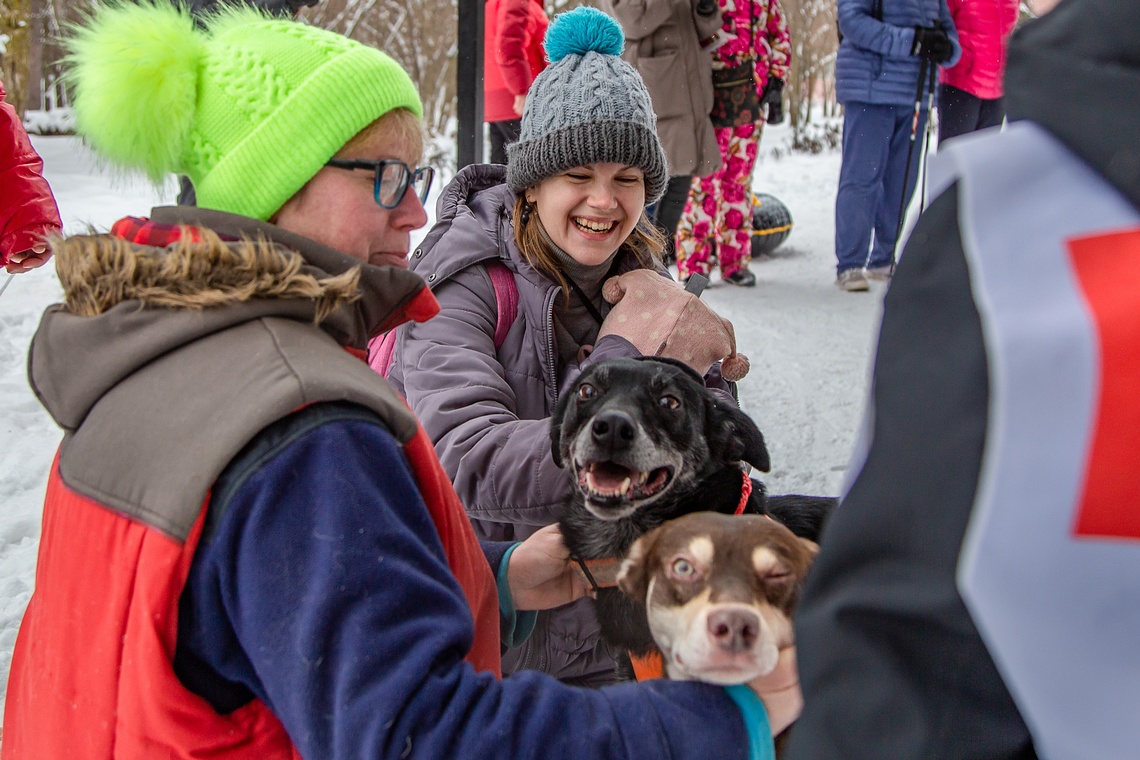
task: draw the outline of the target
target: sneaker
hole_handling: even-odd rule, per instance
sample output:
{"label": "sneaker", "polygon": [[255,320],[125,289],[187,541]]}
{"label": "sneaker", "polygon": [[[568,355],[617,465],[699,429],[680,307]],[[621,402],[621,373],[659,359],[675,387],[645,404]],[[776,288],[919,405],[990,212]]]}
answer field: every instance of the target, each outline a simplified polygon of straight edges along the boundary
{"label": "sneaker", "polygon": [[856,268],[852,268],[839,273],[836,281],[836,285],[843,290],[850,292],[863,291],[869,290],[869,286],[862,269]]}
{"label": "sneaker", "polygon": [[747,268],[741,268],[729,275],[722,277],[724,281],[737,286],[744,287],[753,287],[756,283],[756,276]]}
{"label": "sneaker", "polygon": [[892,276],[892,267],[889,263],[881,266],[869,267],[865,269],[865,276],[867,280],[882,281],[889,281]]}

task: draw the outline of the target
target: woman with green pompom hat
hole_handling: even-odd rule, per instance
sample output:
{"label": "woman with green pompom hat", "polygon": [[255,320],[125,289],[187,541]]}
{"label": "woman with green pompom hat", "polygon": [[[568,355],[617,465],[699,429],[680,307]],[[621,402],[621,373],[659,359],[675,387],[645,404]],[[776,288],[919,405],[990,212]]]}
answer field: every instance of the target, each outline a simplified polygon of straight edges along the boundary
{"label": "woman with green pompom hat", "polygon": [[[679,311],[691,296],[669,278],[659,258],[664,242],[644,213],[645,205],[660,197],[670,177],[649,94],[639,74],[620,56],[625,41],[617,22],[594,8],[581,8],[555,17],[544,40],[549,63],[529,89],[518,141],[507,146],[508,164],[465,167],[444,192],[437,225],[412,257],[411,269],[426,278],[442,308],[440,319],[400,329],[389,376],[423,424],[480,535],[499,540],[518,540],[557,520],[576,483],[554,462],[548,438],[556,400],[568,391],[579,372],[610,357],[655,355],[668,336],[654,336],[644,322],[623,324],[602,293],[607,279],[637,270],[651,270],[661,275],[646,279],[662,324],[670,307]],[[504,655],[504,672],[540,669],[570,683],[600,685],[629,678],[628,658],[602,640],[591,599],[538,616],[533,633]],[[714,367],[708,381],[719,380],[719,367]]]}
{"label": "woman with green pompom hat", "polygon": [[190,175],[199,191],[199,208],[172,207],[117,222],[110,233],[72,237],[54,244],[63,302],[48,309],[32,342],[28,375],[37,395],[65,432],[47,484],[35,587],[17,638],[8,681],[0,758],[20,758],[522,758],[555,757],[650,758],[761,757],[760,703],[743,701],[747,722],[722,687],[681,683],[612,691],[573,690],[544,677],[500,679],[500,626],[521,629],[519,612],[567,604],[585,593],[554,530],[520,543],[479,542],[422,427],[392,388],[361,360],[369,339],[401,322],[431,318],[439,308],[423,281],[405,267],[410,231],[426,222],[422,203],[432,172],[415,168],[421,153],[420,102],[406,74],[387,56],[334,34],[244,8],[225,10],[199,27],[185,10],[158,1],[100,5],[69,38],[77,129],[110,162],[160,179],[173,171]]}

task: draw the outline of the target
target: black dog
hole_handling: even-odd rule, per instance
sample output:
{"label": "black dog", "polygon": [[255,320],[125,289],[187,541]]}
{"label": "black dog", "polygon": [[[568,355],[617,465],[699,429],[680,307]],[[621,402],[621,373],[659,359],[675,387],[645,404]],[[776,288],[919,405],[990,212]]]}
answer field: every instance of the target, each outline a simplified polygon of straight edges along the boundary
{"label": "black dog", "polygon": [[[560,399],[552,417],[553,461],[571,473],[577,486],[574,497],[566,504],[559,522],[565,542],[575,559],[620,559],[638,537],[669,520],[696,511],[767,514],[788,526],[797,535],[817,542],[824,520],[838,500],[829,497],[767,496],[762,484],[744,474],[742,461],[763,472],[769,471],[769,456],[760,430],[747,415],[706,388],[700,376],[685,364],[669,359],[647,357],[604,361],[584,372]],[[604,639],[639,656],[656,650],[644,610],[615,588],[600,588],[597,593],[597,614]]]}

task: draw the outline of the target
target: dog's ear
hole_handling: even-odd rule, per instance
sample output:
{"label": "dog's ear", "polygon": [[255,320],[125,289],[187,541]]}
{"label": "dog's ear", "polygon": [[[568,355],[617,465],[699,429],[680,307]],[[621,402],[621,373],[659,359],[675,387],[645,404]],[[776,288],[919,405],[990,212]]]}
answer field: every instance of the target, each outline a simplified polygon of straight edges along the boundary
{"label": "dog's ear", "polygon": [[801,537],[797,537],[800,542],[807,548],[813,560],[818,555],[820,548],[818,543],[809,539]]}
{"label": "dog's ear", "polygon": [[745,461],[761,472],[768,472],[770,468],[769,454],[762,434],[755,422],[741,410],[716,398],[710,393],[707,405],[707,438],[711,452],[716,459],[723,462]]}
{"label": "dog's ear", "polygon": [[553,461],[556,466],[560,468],[564,465],[561,454],[561,432],[566,410],[574,394],[569,392],[563,392],[559,398],[550,419],[551,452]]}
{"label": "dog's ear", "polygon": [[648,563],[649,555],[656,538],[657,531],[652,531],[637,539],[629,548],[619,570],[616,581],[620,590],[639,604],[645,605],[649,582]]}

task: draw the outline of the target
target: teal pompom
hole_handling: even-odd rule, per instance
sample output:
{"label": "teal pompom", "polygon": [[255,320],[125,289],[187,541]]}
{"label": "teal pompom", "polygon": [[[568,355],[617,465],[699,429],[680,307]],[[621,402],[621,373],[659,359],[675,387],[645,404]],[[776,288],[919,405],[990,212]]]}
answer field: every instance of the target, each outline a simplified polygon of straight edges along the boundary
{"label": "teal pompom", "polygon": [[546,33],[544,43],[547,59],[552,63],[560,60],[568,55],[583,55],[592,51],[597,53],[617,56],[621,54],[624,48],[624,35],[618,23],[603,12],[595,8],[583,6],[568,12],[557,15],[550,24]]}

